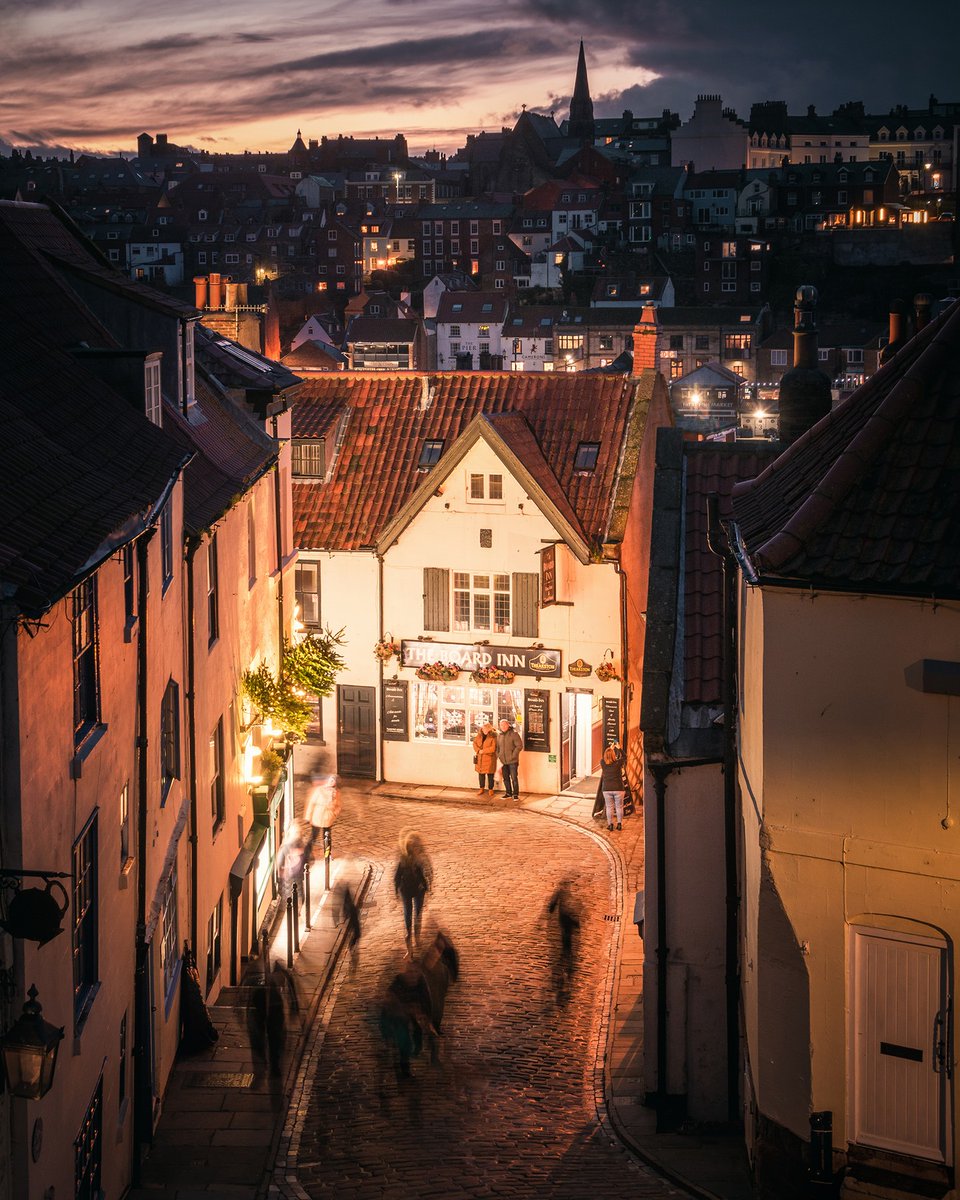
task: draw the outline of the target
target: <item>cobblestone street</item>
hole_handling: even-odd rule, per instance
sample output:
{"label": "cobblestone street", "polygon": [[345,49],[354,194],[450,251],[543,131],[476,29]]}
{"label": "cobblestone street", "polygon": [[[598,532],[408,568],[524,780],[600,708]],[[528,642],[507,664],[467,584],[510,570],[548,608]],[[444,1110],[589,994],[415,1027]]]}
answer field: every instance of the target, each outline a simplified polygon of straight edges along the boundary
{"label": "cobblestone street", "polygon": [[[364,904],[360,960],[355,972],[344,954],[334,987],[320,1013],[303,1062],[287,1121],[288,1152],[274,1173],[274,1192],[296,1197],[565,1197],[664,1197],[684,1194],[635,1161],[608,1129],[597,1084],[598,1054],[609,1000],[611,940],[616,910],[612,863],[600,840],[590,833],[531,812],[420,804],[344,790],[344,813],[333,832],[336,858],[372,863],[375,875]],[[436,879],[424,913],[424,935],[439,926],[449,933],[460,953],[461,977],[448,994],[439,1064],[431,1065],[426,1051],[414,1062],[412,1081],[398,1083],[376,1029],[377,1000],[402,963],[403,918],[391,884],[400,830],[420,831],[432,859]],[[567,878],[583,910],[578,967],[568,1002],[559,1006],[552,988],[552,964],[558,941],[556,922],[546,915],[546,903],[560,879]]]}

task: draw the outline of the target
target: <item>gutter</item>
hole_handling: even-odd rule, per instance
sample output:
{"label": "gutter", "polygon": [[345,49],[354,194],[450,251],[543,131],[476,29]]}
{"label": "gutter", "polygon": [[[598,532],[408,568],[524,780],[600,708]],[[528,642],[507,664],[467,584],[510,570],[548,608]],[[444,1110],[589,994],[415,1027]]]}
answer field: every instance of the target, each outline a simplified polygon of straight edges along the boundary
{"label": "gutter", "polygon": [[199,881],[198,840],[196,731],[196,716],[195,577],[196,555],[200,545],[200,539],[189,538],[185,557],[187,593],[186,597],[187,639],[187,687],[186,694],[189,767],[188,785],[190,821],[191,875],[190,927],[190,944],[196,956],[198,941],[198,885]]}

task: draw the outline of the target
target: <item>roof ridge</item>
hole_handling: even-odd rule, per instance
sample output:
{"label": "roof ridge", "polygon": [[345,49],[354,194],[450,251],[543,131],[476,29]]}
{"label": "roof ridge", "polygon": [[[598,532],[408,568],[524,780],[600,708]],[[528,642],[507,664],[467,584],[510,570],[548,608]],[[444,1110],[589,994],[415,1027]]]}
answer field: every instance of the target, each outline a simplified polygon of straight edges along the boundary
{"label": "roof ridge", "polygon": [[[901,352],[914,350],[912,362],[828,467],[817,485],[810,491],[781,528],[754,551],[752,556],[757,565],[772,571],[782,567],[803,547],[813,531],[837,509],[922,393],[925,384],[953,356],[947,341],[955,323],[960,333],[960,302],[945,312],[941,318],[907,344]],[[772,478],[804,448],[817,436],[813,431],[827,428],[841,418],[838,414],[858,398],[855,392],[846,402],[826,416],[781,455],[754,480],[738,485],[734,491],[735,498],[746,494],[765,477]],[[860,389],[859,400],[879,389],[898,355]],[[917,338],[923,339],[923,344],[917,345]]]}

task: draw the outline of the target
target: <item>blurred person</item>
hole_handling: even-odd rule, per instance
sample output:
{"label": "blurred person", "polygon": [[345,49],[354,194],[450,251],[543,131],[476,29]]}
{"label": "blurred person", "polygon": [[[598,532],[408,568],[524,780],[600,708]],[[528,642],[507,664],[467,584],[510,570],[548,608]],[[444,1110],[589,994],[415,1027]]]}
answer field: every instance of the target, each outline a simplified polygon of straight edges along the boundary
{"label": "blurred person", "polygon": [[351,973],[355,973],[359,963],[359,943],[362,931],[359,910],[350,888],[347,884],[343,884],[339,890],[340,900],[340,920],[347,925],[346,939],[351,958]]}
{"label": "blurred person", "polygon": [[573,899],[569,880],[563,879],[559,884],[548,903],[547,910],[549,914],[556,913],[557,924],[559,932],[559,950],[554,981],[558,1004],[563,1002],[569,997],[569,987],[575,971],[576,963],[574,941],[581,924],[578,906]]}
{"label": "blurred person", "polygon": [[433,881],[433,870],[420,835],[405,831],[400,837],[400,855],[394,874],[395,895],[402,901],[407,952],[410,956],[413,939],[419,947],[423,905],[426,894],[431,889]]}
{"label": "blurred person", "polygon": [[285,901],[292,893],[294,882],[298,887],[299,894],[303,896],[303,873],[307,858],[307,846],[310,840],[310,825],[302,819],[295,819],[288,828],[277,856],[276,864],[277,876],[279,881],[281,898]]}
{"label": "blurred person", "polygon": [[340,814],[342,807],[338,775],[317,769],[312,773],[310,790],[307,795],[304,810],[304,817],[310,826],[310,835],[306,847],[307,858],[312,858],[314,846],[323,829],[331,828]]}

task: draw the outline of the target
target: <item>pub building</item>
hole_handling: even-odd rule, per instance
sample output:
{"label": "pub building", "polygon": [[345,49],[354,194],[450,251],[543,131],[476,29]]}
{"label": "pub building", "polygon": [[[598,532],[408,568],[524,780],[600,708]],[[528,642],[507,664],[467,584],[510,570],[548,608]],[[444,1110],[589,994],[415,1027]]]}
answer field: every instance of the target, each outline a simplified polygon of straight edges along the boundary
{"label": "pub building", "polygon": [[[524,739],[519,772],[521,793],[555,794],[597,770],[605,744],[629,739],[636,723],[625,662],[643,646],[637,620],[646,596],[629,594],[629,585],[647,582],[642,515],[653,472],[645,437],[653,411],[668,413],[662,379],[646,371],[641,377],[519,378],[509,375],[469,376],[473,404],[464,398],[463,376],[445,375],[409,380],[352,375],[305,383],[294,414],[294,509],[299,555],[297,599],[300,622],[344,631],[346,664],[333,695],[321,701],[321,731],[341,775],[438,786],[477,787],[471,741],[481,724],[508,719]],[[318,482],[297,474],[298,442],[327,429],[335,458]],[[369,429],[387,413],[390,426],[382,457]],[[498,401],[513,401],[514,410],[484,411],[485,394],[496,382]]]}

